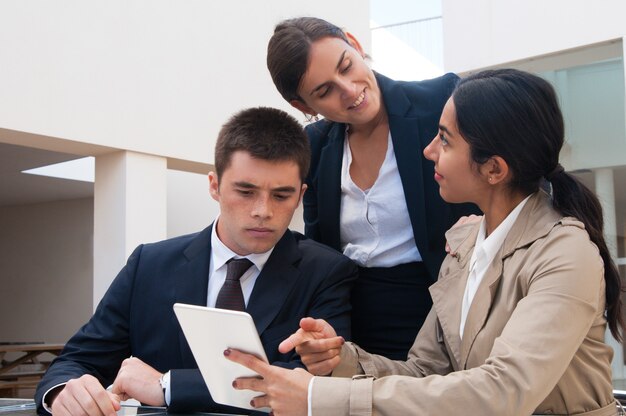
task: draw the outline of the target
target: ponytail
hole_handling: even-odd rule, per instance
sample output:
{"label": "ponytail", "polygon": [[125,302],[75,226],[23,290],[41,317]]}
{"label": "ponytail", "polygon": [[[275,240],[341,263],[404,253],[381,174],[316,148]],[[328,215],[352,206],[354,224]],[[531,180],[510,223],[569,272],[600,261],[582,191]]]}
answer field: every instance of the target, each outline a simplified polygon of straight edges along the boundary
{"label": "ponytail", "polygon": [[597,197],[583,184],[575,177],[565,172],[558,166],[545,176],[552,184],[553,202],[553,207],[564,216],[575,217],[583,223],[592,242],[598,247],[600,255],[604,263],[604,274],[606,290],[606,317],[611,334],[617,341],[621,342],[624,328],[624,319],[622,313],[622,302],[621,298],[622,286],[618,270],[609,252],[603,233],[603,220],[602,207]]}
{"label": "ponytail", "polygon": [[620,276],[604,240],[602,208],[597,197],[576,178],[566,173],[558,162],[559,154],[564,142],[564,124],[556,93],[550,83],[536,75],[513,69],[484,70],[459,81],[452,96],[456,109],[456,120],[459,131],[470,147],[472,161],[480,165],[496,154],[507,162],[512,175],[511,188],[526,195],[536,192],[544,178],[553,185],[553,207],[564,216],[574,217],[583,222],[591,241],[597,246],[604,265],[606,300],[605,314],[610,331],[616,340],[621,341],[624,330],[621,296],[622,289]]}

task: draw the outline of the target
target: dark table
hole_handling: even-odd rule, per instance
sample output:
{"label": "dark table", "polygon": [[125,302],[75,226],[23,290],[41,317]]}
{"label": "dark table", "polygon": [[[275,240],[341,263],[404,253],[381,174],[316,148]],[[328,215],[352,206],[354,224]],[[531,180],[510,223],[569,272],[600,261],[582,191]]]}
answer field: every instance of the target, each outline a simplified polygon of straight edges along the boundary
{"label": "dark table", "polygon": [[[0,416],[8,416],[12,415],[17,416],[36,416],[37,414],[33,400],[17,399],[0,399]],[[166,412],[165,408],[153,407],[145,407],[123,406],[121,410],[116,413],[121,416],[142,415],[165,415],[176,416],[177,414]],[[218,413],[193,413],[193,415],[216,416],[234,416],[232,415],[226,415]]]}

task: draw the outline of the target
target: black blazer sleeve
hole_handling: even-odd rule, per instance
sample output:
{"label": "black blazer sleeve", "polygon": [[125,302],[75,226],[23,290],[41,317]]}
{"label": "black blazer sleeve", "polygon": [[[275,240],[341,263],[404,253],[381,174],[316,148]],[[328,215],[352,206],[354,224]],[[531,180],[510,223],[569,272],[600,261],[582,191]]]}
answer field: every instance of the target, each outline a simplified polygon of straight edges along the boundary
{"label": "black blazer sleeve", "polygon": [[[171,371],[171,411],[212,411],[244,414],[250,411],[220,405],[213,401],[203,380],[173,312],[172,305],[177,301],[199,305],[205,304],[208,272],[210,229],[195,236],[186,236],[138,247],[129,258],[126,265],[114,280],[90,320],[68,342],[63,352],[52,364],[37,389],[35,396],[39,414],[47,414],[42,405],[42,397],[50,388],[86,374],[92,374],[104,387],[112,384],[123,360],[132,355],[161,372]],[[257,279],[255,290],[265,284],[265,292],[257,298],[257,318],[266,317],[267,322],[260,334],[270,362],[288,368],[303,367],[295,351],[280,355],[277,349],[279,343],[298,329],[300,317],[309,316],[327,319],[343,337],[349,338],[350,303],[349,294],[352,283],[356,276],[356,268],[350,260],[330,249],[289,230],[276,247],[262,273],[266,273],[264,283]],[[284,281],[292,281],[292,287],[279,302],[275,295],[277,286],[282,286]]]}
{"label": "black blazer sleeve", "polygon": [[43,395],[51,388],[57,385],[86,374],[92,375],[98,379],[103,386],[108,386],[114,381],[122,361],[130,356],[129,331],[129,313],[130,299],[133,288],[133,279],[142,245],[130,256],[126,265],[114,280],[96,310],[93,316],[67,343],[61,354],[53,362],[37,387],[35,397],[37,408],[39,414],[48,414],[42,406]]}

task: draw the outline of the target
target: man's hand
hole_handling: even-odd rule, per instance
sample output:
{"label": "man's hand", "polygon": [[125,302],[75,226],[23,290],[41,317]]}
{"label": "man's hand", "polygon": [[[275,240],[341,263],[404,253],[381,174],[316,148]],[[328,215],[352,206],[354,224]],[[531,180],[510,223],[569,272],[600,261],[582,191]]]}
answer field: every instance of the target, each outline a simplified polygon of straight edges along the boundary
{"label": "man's hand", "polygon": [[345,341],[342,337],[338,337],[333,327],[322,319],[304,318],[300,321],[300,329],[281,343],[278,348],[281,353],[285,353],[290,351],[295,348],[309,372],[315,375],[328,375],[339,365],[341,348]]}
{"label": "man's hand", "polygon": [[270,407],[274,416],[288,415],[292,416],[307,415],[308,384],[313,376],[301,368],[290,370],[268,364],[256,357],[236,350],[227,349],[224,354],[229,360],[236,362],[258,373],[262,378],[238,378],[233,383],[233,387],[238,390],[246,389],[260,392],[264,394],[254,398],[251,402],[251,406],[255,408]]}
{"label": "man's hand", "polygon": [[119,396],[121,400],[126,400],[130,398],[136,399],[143,404],[154,406],[165,406],[165,401],[163,391],[160,384],[161,373],[137,358],[132,357],[123,361],[117,376],[113,384],[111,392]]}
{"label": "man's hand", "polygon": [[120,409],[119,399],[116,395],[106,391],[97,379],[90,375],[84,375],[79,378],[70,380],[58,391],[53,391],[48,394],[52,397],[46,398],[54,416],[116,416],[116,411]]}

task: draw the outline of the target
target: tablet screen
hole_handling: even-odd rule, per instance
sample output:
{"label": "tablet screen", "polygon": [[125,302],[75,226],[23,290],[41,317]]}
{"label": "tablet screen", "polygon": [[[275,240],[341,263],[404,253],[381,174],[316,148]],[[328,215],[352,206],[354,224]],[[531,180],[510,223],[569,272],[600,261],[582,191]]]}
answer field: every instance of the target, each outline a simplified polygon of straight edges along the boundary
{"label": "tablet screen", "polygon": [[[231,348],[243,351],[255,355],[268,363],[266,355],[251,316],[244,312],[176,303],[174,309],[188,343],[213,399],[218,403],[249,409],[253,409],[250,404],[251,399],[260,395],[261,393],[248,390],[235,390],[232,386],[232,381],[239,377],[252,377],[258,375],[240,364],[229,361],[223,354],[224,350]],[[255,410],[270,412],[269,408]]]}

